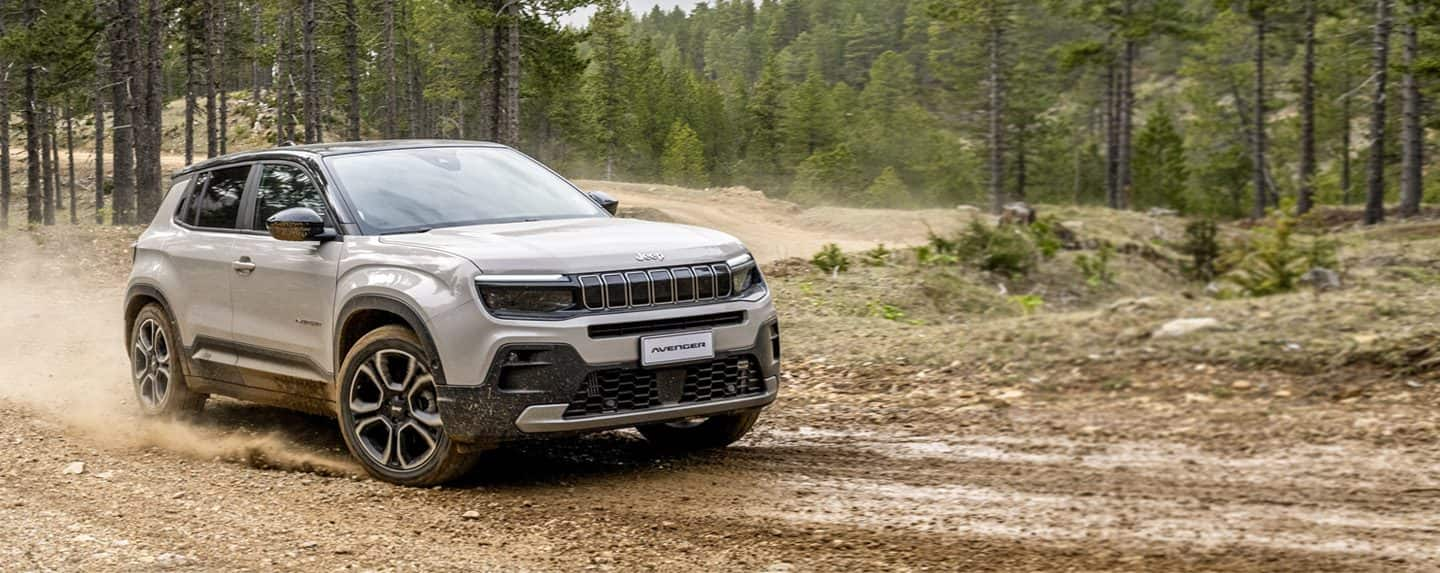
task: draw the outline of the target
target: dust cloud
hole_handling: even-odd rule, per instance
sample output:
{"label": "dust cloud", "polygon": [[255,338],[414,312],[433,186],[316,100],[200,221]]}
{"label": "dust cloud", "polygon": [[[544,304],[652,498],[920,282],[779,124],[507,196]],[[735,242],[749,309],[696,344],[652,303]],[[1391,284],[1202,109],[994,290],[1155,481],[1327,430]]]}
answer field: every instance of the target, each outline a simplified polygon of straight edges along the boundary
{"label": "dust cloud", "polygon": [[72,258],[52,253],[56,249],[42,248],[26,232],[12,232],[0,242],[0,340],[0,401],[36,412],[41,423],[59,424],[65,432],[105,448],[130,449],[158,448],[196,459],[218,459],[259,467],[337,475],[359,475],[360,469],[346,457],[308,448],[278,432],[245,433],[236,428],[208,427],[196,421],[144,419],[139,414],[128,371],[128,356],[123,344],[122,287],[111,272],[83,267]]}

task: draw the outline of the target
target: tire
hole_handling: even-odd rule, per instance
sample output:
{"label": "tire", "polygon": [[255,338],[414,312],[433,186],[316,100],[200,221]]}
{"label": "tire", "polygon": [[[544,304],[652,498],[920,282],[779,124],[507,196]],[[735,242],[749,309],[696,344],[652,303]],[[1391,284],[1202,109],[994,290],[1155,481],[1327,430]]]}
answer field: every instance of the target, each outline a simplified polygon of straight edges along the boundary
{"label": "tire", "polygon": [[142,414],[151,417],[185,417],[199,414],[209,396],[191,391],[187,383],[182,362],[183,349],[174,322],[160,304],[152,303],[142,308],[135,318],[129,337],[132,384]]}
{"label": "tire", "polygon": [[724,448],[734,443],[746,435],[758,420],[761,410],[757,409],[735,413],[713,416],[700,420],[689,420],[641,426],[636,428],[652,444],[658,448],[671,451],[691,451]]}
{"label": "tire", "polygon": [[390,325],[375,329],[357,341],[343,360],[337,401],[340,428],[349,451],[374,479],[400,485],[421,487],[441,484],[459,477],[473,467],[478,455],[465,451],[450,439],[441,421],[434,387],[435,381],[429,370],[430,356],[413,332],[405,327]]}

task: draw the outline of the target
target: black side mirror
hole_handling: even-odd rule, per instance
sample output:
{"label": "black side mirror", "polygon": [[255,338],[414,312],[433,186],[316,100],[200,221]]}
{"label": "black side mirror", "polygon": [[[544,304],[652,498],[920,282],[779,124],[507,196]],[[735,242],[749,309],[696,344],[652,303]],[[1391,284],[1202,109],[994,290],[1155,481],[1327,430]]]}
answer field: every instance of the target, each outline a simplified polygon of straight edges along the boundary
{"label": "black side mirror", "polygon": [[310,208],[304,207],[295,207],[279,212],[267,219],[267,229],[273,238],[283,241],[309,241],[316,240],[323,241],[333,239],[334,233],[327,231],[323,217]]}
{"label": "black side mirror", "polygon": [[612,215],[616,214],[618,209],[619,201],[606,193],[598,191],[586,192],[590,199],[603,208]]}

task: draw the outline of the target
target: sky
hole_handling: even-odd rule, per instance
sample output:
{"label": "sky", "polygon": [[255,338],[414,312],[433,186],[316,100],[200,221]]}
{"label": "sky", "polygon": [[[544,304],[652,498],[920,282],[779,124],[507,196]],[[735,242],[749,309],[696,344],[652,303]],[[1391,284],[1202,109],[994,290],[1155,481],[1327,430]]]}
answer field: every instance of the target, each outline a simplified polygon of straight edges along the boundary
{"label": "sky", "polygon": [[[699,0],[627,0],[632,13],[639,15],[649,12],[653,7],[658,6],[667,11],[677,6],[687,9],[701,1]],[[570,26],[581,27],[587,24],[594,11],[594,6],[578,10],[560,19],[562,23]]]}

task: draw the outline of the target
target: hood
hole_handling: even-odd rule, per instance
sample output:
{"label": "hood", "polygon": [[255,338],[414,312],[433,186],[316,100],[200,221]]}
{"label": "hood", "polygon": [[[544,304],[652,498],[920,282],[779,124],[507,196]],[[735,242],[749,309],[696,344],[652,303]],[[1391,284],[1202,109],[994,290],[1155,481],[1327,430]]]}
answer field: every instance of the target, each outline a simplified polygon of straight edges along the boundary
{"label": "hood", "polygon": [[[691,226],[618,218],[585,218],[441,228],[422,233],[390,235],[381,238],[382,243],[416,246],[447,252],[470,260],[485,273],[505,273],[565,274],[650,268],[720,262],[743,253],[744,247],[736,238],[722,232]],[[663,261],[638,261],[639,253],[663,255]]]}

